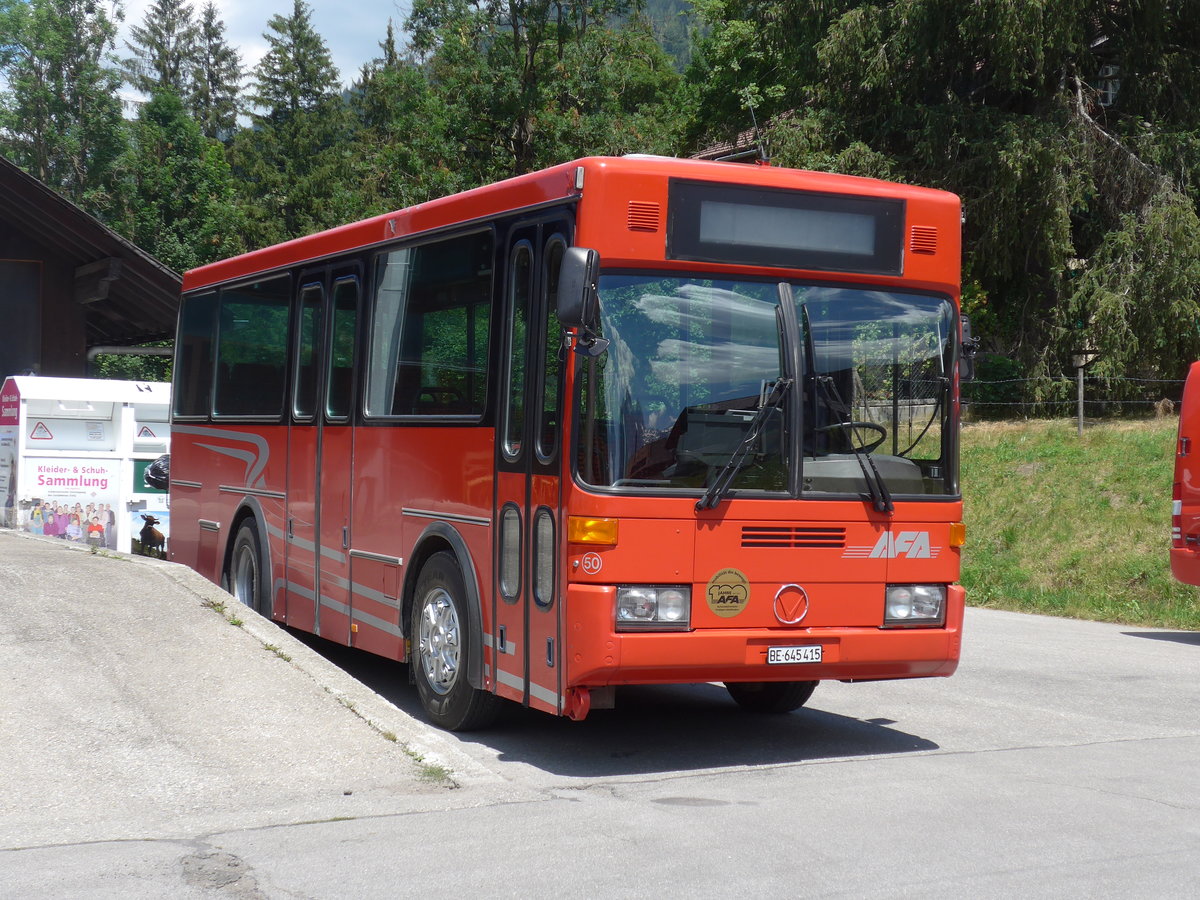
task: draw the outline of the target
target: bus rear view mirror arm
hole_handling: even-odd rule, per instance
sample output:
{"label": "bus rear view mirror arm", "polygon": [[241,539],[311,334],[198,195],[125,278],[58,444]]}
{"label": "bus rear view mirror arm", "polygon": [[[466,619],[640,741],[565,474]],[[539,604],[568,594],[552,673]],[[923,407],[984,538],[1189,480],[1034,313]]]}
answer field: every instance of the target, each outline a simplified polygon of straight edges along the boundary
{"label": "bus rear view mirror arm", "polygon": [[961,344],[961,353],[959,361],[959,369],[960,381],[970,381],[975,379],[975,360],[981,340],[973,336],[970,317],[964,314],[961,318],[962,339]]}
{"label": "bus rear view mirror arm", "polygon": [[575,350],[590,356],[600,356],[610,343],[592,332],[599,318],[597,284],[600,261],[599,254],[594,250],[577,246],[566,249],[560,268],[558,288],[557,311],[560,322],[564,328],[576,328],[579,332]]}
{"label": "bus rear view mirror arm", "polygon": [[597,284],[600,260],[599,255],[594,249],[571,247],[565,250],[559,273],[557,308],[560,323],[567,328],[588,328],[595,325],[598,314]]}

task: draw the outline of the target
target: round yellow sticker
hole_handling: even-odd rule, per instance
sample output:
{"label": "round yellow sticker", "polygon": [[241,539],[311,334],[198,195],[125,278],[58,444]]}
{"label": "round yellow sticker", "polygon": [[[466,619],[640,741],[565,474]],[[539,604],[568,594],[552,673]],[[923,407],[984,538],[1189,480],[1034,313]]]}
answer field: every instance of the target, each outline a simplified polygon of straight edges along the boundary
{"label": "round yellow sticker", "polygon": [[708,582],[706,590],[706,600],[709,608],[716,615],[727,618],[735,616],[744,610],[748,604],[750,593],[749,579],[739,570],[734,568],[726,568],[715,573]]}

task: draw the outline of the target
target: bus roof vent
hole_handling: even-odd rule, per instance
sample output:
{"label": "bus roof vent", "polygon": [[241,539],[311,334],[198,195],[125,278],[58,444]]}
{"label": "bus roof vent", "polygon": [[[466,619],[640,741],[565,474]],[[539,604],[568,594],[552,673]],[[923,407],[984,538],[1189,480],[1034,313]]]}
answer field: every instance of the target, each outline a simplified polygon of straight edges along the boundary
{"label": "bus roof vent", "polygon": [[937,253],[937,228],[930,226],[912,226],[910,234],[909,250],[914,253],[929,254]]}
{"label": "bus roof vent", "polygon": [[628,227],[629,231],[646,232],[656,232],[660,229],[661,213],[660,204],[655,202],[639,201],[630,201],[628,208]]}
{"label": "bus roof vent", "polygon": [[809,548],[816,549],[821,548],[842,549],[845,544],[845,527],[810,527],[780,524],[764,525],[743,525],[741,547],[746,548],[777,548],[786,549]]}

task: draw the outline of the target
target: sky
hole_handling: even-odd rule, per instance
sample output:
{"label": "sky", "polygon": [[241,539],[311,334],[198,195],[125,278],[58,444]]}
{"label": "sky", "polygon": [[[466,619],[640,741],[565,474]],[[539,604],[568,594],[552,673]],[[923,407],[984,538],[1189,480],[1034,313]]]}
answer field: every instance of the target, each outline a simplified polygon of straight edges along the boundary
{"label": "sky", "polygon": [[[308,0],[315,30],[322,36],[345,85],[355,80],[363,64],[381,55],[379,44],[385,39],[388,19],[393,19],[399,37],[411,0]],[[267,29],[267,22],[274,14],[291,15],[294,0],[259,0],[250,4],[242,0],[214,0],[221,20],[225,23],[226,41],[240,52],[244,68],[250,72],[265,53],[268,45],[262,35]],[[119,27],[116,52],[119,57],[130,53],[125,46],[131,24],[142,25],[147,8],[153,4],[153,0],[124,0],[125,20]],[[206,0],[191,0],[197,17]]]}

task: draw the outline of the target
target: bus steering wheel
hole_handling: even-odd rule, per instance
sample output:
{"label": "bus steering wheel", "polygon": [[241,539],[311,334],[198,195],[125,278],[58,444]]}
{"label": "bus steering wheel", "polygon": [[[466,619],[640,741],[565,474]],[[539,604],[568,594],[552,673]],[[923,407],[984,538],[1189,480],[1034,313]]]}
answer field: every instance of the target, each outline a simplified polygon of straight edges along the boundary
{"label": "bus steering wheel", "polygon": [[814,429],[816,433],[826,433],[834,431],[843,431],[861,429],[875,432],[879,435],[875,440],[864,444],[857,449],[869,453],[873,451],[883,443],[887,435],[887,431],[884,427],[872,422],[862,421],[851,421],[847,423],[831,424]]}

